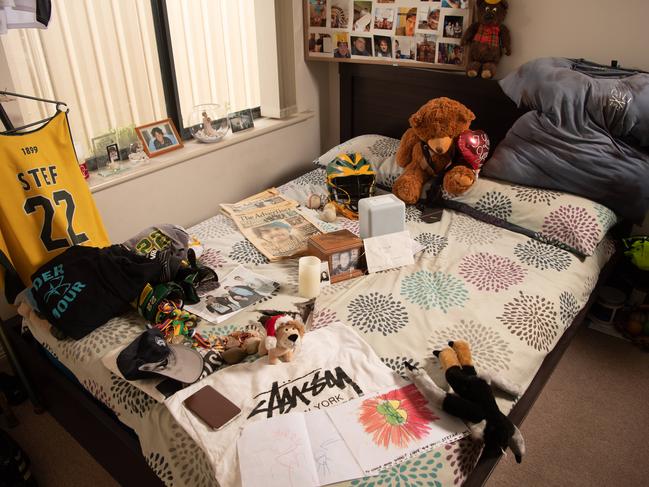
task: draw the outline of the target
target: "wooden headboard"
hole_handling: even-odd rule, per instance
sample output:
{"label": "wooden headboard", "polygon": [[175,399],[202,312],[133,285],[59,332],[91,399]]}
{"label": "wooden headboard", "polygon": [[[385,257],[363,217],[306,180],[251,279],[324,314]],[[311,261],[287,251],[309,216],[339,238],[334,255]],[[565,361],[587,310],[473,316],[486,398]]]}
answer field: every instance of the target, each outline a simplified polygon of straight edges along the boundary
{"label": "wooden headboard", "polygon": [[424,69],[378,65],[352,64],[340,64],[340,136],[342,142],[359,135],[368,134],[379,134],[399,139],[408,127],[408,119],[419,107],[432,98],[444,96],[454,99],[464,104],[474,112],[477,118],[472,124],[473,128],[484,130],[489,135],[492,149],[502,140],[511,126],[525,111],[517,108],[513,102],[503,93],[497,81],[467,78],[465,74]]}

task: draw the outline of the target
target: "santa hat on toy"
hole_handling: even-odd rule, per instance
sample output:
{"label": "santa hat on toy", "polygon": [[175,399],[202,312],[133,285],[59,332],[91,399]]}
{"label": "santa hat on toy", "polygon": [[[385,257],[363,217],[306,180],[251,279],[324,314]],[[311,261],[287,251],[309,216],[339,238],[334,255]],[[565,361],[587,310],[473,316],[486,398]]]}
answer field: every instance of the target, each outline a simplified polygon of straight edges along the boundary
{"label": "santa hat on toy", "polygon": [[276,328],[281,326],[291,321],[291,318],[287,315],[279,314],[268,318],[265,323],[266,333],[265,344],[267,349],[275,348],[277,341],[275,335]]}

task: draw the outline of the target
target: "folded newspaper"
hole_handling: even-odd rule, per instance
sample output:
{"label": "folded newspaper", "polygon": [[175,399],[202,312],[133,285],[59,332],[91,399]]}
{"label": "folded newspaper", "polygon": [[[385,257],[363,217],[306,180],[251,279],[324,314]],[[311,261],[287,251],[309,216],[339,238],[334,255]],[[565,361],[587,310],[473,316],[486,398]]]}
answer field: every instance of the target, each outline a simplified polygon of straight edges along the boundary
{"label": "folded newspaper", "polygon": [[251,271],[239,265],[222,280],[216,289],[204,292],[199,291],[200,302],[192,305],[185,305],[184,309],[197,315],[206,320],[216,324],[222,322],[247,307],[271,295],[279,287],[279,283]]}
{"label": "folded newspaper", "polygon": [[222,211],[234,221],[241,232],[258,250],[272,262],[286,258],[300,255],[306,252],[308,239],[313,236],[322,233],[316,224],[298,209],[298,203],[283,196],[274,187],[234,204],[221,204]]}

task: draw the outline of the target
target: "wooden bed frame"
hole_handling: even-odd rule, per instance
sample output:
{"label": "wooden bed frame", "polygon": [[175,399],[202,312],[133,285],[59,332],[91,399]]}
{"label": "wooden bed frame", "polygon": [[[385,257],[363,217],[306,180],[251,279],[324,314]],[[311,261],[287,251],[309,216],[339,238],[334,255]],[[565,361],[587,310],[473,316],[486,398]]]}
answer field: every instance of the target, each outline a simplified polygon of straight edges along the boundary
{"label": "wooden bed frame", "polygon": [[[406,128],[409,115],[430,98],[441,96],[452,97],[469,106],[478,117],[472,126],[485,130],[489,134],[493,147],[502,139],[511,125],[521,113],[502,92],[496,81],[470,80],[462,74],[399,67],[352,64],[340,64],[341,109],[341,141],[363,134],[374,133],[399,138]],[[114,414],[90,395],[67,370],[52,363],[41,346],[32,337],[20,335],[20,320],[14,319],[7,322],[0,322],[18,360],[31,380],[44,407],[121,485],[160,486],[161,482],[147,464],[143,456],[135,433],[119,421]],[[585,308],[581,311],[553,349],[546,357],[528,389],[514,407],[509,416],[519,426],[528,413],[581,324],[594,300],[594,291]],[[473,487],[483,485],[500,459],[481,459],[464,485]],[[597,286],[604,282],[614,266],[614,258],[602,271]]]}

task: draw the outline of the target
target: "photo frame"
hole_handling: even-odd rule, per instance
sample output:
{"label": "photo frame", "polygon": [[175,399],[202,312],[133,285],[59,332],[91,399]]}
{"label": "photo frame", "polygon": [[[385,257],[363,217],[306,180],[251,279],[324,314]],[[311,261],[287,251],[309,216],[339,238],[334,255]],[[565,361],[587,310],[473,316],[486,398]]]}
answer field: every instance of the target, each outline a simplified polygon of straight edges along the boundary
{"label": "photo frame", "polygon": [[462,71],[466,69],[467,53],[461,43],[462,37],[473,21],[475,0],[435,0],[429,1],[399,0],[303,0],[304,54],[307,61],[350,62],[373,64],[385,64]]}
{"label": "photo frame", "polygon": [[254,118],[253,113],[250,109],[242,110],[228,114],[228,120],[229,120],[232,133],[234,133],[249,129],[254,127]]}
{"label": "photo frame", "polygon": [[150,157],[154,157],[180,148],[184,145],[172,120],[168,118],[140,126],[135,127],[135,131],[142,144],[146,154]]}
{"label": "photo frame", "polygon": [[109,162],[118,161],[121,159],[120,154],[119,148],[117,143],[114,143],[107,146],[106,147],[107,156],[109,161]]}

